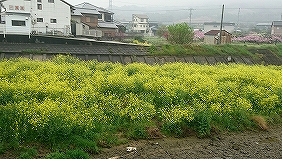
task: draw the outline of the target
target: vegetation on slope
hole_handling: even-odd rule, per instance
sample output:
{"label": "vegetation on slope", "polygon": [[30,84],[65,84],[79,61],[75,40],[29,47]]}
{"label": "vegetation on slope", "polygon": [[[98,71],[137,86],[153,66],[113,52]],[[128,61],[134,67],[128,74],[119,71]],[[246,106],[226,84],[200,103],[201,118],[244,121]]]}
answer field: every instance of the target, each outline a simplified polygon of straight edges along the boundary
{"label": "vegetation on slope", "polygon": [[150,46],[149,50],[150,54],[155,55],[203,55],[207,56],[218,55],[236,55],[255,56],[248,50],[255,49],[267,49],[280,56],[282,55],[282,44],[272,45],[251,45],[235,44],[215,45],[198,44],[184,45],[175,45],[165,44],[167,45],[163,45],[159,46],[155,45]]}

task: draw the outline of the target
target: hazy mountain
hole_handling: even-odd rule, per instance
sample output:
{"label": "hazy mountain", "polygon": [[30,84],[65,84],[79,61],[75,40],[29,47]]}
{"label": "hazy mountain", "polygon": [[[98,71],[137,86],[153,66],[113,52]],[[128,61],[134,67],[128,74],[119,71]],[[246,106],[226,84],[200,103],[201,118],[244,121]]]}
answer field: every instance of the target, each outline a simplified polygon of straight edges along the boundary
{"label": "hazy mountain", "polygon": [[[148,15],[151,21],[156,21],[166,23],[176,23],[182,21],[189,21],[190,13],[190,8],[192,8],[192,23],[199,23],[203,21],[220,21],[222,5],[213,5],[207,6],[209,5],[190,7],[172,7],[174,6],[168,7],[159,7],[151,6],[153,7],[148,6],[144,7],[132,5],[118,7],[113,5],[113,11],[115,14],[115,19],[122,21],[131,21],[132,17],[132,14],[144,14]],[[278,8],[278,7],[272,4],[264,5],[257,3],[252,4],[248,3],[238,3],[234,2],[228,5],[225,5],[224,20],[226,22],[252,23],[267,22],[271,22],[275,20],[281,20],[282,8]]]}

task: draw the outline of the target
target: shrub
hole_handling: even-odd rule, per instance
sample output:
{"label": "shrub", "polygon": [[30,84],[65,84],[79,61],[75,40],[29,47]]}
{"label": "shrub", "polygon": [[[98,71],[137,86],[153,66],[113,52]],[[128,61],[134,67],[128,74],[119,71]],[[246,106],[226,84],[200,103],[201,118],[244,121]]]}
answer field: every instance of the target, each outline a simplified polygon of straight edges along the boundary
{"label": "shrub", "polygon": [[25,150],[25,152],[20,155],[17,159],[33,159],[37,154],[37,150],[33,148],[28,148],[30,149]]}
{"label": "shrub", "polygon": [[194,35],[194,33],[191,27],[186,23],[182,23],[178,24],[170,25],[167,27],[168,31],[168,41],[173,44],[189,44],[193,41]]}

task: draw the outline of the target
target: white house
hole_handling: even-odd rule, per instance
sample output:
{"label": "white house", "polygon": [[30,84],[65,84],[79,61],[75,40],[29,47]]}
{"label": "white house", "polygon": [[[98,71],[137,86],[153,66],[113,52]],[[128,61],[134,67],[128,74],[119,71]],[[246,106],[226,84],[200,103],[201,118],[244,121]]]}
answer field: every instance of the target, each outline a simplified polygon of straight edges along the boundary
{"label": "white house", "polygon": [[147,15],[139,14],[133,14],[132,17],[132,30],[133,32],[142,33],[147,33],[149,30],[149,17]]}
{"label": "white house", "polygon": [[39,34],[65,35],[69,35],[71,30],[70,26],[71,16],[71,10],[72,6],[64,0],[0,0],[1,11],[1,15],[0,34],[18,34],[22,35]]}

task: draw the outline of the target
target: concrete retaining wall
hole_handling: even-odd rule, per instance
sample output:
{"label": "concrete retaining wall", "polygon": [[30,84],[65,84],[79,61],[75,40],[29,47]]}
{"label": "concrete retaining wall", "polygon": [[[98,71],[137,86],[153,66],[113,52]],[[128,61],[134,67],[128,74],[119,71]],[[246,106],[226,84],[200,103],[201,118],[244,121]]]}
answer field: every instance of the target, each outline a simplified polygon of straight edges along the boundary
{"label": "concrete retaining wall", "polygon": [[95,43],[91,45],[80,45],[58,44],[42,44],[30,43],[26,44],[22,43],[0,43],[0,59],[8,59],[12,58],[23,57],[35,60],[45,60],[50,59],[58,54],[62,54],[71,55],[81,59],[82,60],[96,60],[100,62],[110,61],[111,62],[118,62],[124,64],[136,62],[140,62],[150,64],[162,64],[172,62],[196,63],[201,64],[207,64],[211,65],[219,63],[240,63],[250,65],[256,64],[275,65],[282,65],[282,59],[268,50],[252,50],[254,55],[259,54],[259,56],[230,56],[226,55],[218,56],[195,56],[189,55],[185,56],[157,56],[149,55],[147,47],[132,45],[121,44],[111,43]]}
{"label": "concrete retaining wall", "polygon": [[[118,62],[124,64],[132,63],[137,62],[145,63],[153,65],[154,64],[162,64],[175,62],[192,63],[204,64],[213,65],[219,63],[239,63],[251,65],[256,64],[262,64],[262,61],[255,60],[251,57],[241,56],[161,56],[139,55],[134,55],[114,54],[70,54],[73,56],[78,58],[82,60],[96,60],[100,62]],[[42,53],[37,54],[25,53],[17,53],[8,52],[4,53],[0,53],[0,59],[8,59],[21,57],[30,59],[35,60],[45,61],[52,58],[59,54],[53,53]]]}

